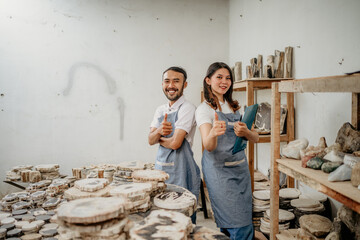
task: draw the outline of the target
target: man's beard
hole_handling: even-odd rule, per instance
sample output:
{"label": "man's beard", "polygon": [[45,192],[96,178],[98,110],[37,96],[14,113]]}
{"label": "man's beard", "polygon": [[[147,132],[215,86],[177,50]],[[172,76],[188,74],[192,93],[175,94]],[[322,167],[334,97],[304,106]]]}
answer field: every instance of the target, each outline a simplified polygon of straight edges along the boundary
{"label": "man's beard", "polygon": [[169,101],[176,101],[183,95],[183,91],[184,83],[182,87],[180,90],[178,89],[175,95],[171,96],[168,95],[168,91],[171,90],[176,90],[173,88],[169,88],[165,90],[163,90],[163,91],[165,95]]}

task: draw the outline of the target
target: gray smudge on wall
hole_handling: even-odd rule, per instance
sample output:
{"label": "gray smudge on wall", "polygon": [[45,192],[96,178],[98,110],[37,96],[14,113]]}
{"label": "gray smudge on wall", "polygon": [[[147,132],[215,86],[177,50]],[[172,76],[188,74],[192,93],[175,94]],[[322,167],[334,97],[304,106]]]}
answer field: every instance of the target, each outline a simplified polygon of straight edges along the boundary
{"label": "gray smudge on wall", "polygon": [[[69,95],[74,83],[75,79],[74,77],[76,72],[81,68],[85,67],[86,68],[91,68],[96,70],[103,78],[106,82],[108,87],[109,94],[113,95],[116,91],[116,83],[114,79],[111,76],[98,66],[94,65],[95,64],[84,62],[80,62],[82,63],[77,63],[72,66],[69,71],[68,77],[68,83],[66,87],[63,91],[63,96],[67,96]],[[124,100],[120,97],[117,98],[118,105],[118,109],[120,113],[120,140],[123,140],[124,120],[125,107]]]}

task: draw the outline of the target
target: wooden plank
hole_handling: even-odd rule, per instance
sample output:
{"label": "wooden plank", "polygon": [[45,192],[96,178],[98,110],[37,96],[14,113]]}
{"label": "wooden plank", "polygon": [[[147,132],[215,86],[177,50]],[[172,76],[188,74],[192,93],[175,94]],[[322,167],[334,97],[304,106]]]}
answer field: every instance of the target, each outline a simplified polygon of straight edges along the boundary
{"label": "wooden plank", "polygon": [[[249,168],[251,179],[252,192],[254,189],[254,143],[250,141],[248,142],[247,151],[247,155]],[[250,106],[254,104],[254,87],[253,89],[254,82],[249,81],[248,83],[247,81],[246,96],[246,102],[247,106]]]}
{"label": "wooden plank", "polygon": [[[271,141],[271,135],[259,135],[259,142],[257,143],[270,143]],[[282,134],[281,136],[280,134],[280,142],[288,142],[288,136],[286,134]]]}
{"label": "wooden plank", "polygon": [[271,139],[271,163],[270,172],[271,178],[270,176],[271,181],[270,194],[271,195],[270,202],[270,220],[271,218],[270,227],[270,240],[276,240],[276,235],[279,231],[279,225],[278,227],[279,217],[279,211],[278,213],[279,205],[279,173],[277,164],[276,160],[280,157],[280,113],[281,95],[278,90],[279,84],[275,82],[272,85],[271,124],[272,128]]}
{"label": "wooden plank", "polygon": [[350,181],[340,182],[331,182],[327,181],[329,174],[325,173],[320,170],[316,170],[308,168],[301,167],[301,161],[292,159],[278,159],[277,161],[279,170],[284,173],[295,178],[304,183],[310,187],[315,189],[325,194],[342,203],[360,214],[360,192],[352,185]]}
{"label": "wooden plank", "polygon": [[352,96],[352,112],[351,116],[352,120],[351,121],[353,126],[358,130],[360,130],[360,93],[353,93]]}
{"label": "wooden plank", "polygon": [[279,92],[349,92],[360,93],[360,74],[354,74],[352,75],[347,75],[333,76],[314,78],[303,79],[299,79],[291,81],[284,81],[279,84]]}

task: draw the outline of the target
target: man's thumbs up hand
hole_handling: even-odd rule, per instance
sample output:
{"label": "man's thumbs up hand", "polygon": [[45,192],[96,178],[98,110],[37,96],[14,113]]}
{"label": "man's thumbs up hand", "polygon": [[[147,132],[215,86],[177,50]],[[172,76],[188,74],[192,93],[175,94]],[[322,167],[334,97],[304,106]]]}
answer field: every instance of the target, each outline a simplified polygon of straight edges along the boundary
{"label": "man's thumbs up hand", "polygon": [[167,119],[168,116],[167,113],[165,113],[164,118],[159,129],[159,131],[160,135],[165,136],[171,134],[172,130],[172,126],[171,122],[168,122]]}

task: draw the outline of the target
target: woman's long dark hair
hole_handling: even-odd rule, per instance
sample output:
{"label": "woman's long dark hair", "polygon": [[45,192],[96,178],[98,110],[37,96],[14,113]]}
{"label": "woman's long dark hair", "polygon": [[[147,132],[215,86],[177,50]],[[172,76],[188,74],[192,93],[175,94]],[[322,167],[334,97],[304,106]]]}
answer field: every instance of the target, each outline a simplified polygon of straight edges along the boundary
{"label": "woman's long dark hair", "polygon": [[233,87],[234,82],[232,72],[229,66],[226,64],[222,62],[216,62],[212,64],[211,64],[208,69],[206,75],[203,82],[204,96],[205,99],[214,110],[218,109],[218,107],[220,111],[222,111],[218,98],[212,93],[211,86],[206,83],[206,77],[211,78],[218,69],[224,68],[228,70],[230,75],[231,81],[231,85],[228,91],[224,94],[224,98],[228,103],[233,112],[237,111],[240,107],[238,101],[232,99]]}

